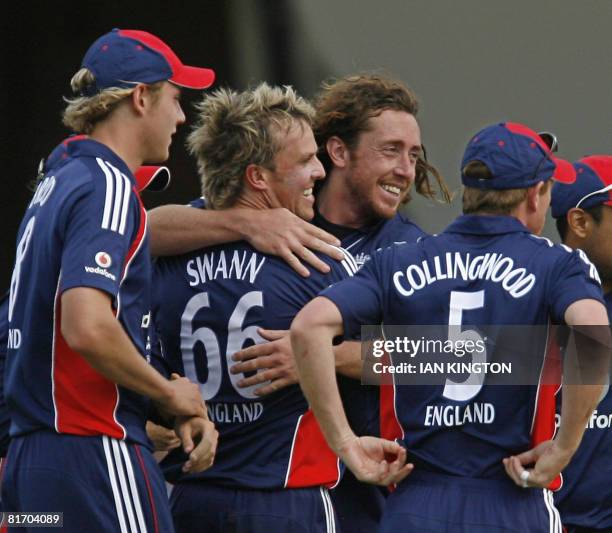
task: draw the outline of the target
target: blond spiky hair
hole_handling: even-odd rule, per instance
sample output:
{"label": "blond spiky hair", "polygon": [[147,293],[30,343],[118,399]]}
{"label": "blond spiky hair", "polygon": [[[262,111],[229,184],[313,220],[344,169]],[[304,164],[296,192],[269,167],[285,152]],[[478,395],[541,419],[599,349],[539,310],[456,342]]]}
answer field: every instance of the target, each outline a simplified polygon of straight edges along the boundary
{"label": "blond spiky hair", "polygon": [[255,164],[273,170],[274,158],[280,147],[278,132],[287,132],[296,121],[312,126],[314,116],[314,108],[290,87],[272,87],[263,82],[254,89],[238,93],[229,89],[219,89],[206,95],[197,107],[199,118],[187,140],[189,150],[197,159],[203,194],[211,208],[220,209],[233,206],[242,193],[244,184],[243,178],[248,165]]}

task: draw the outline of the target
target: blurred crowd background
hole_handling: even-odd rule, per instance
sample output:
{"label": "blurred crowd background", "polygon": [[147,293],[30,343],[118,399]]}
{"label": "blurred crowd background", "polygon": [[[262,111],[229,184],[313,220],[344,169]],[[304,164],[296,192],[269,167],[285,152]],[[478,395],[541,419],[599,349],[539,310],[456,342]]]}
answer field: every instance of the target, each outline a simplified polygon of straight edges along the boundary
{"label": "blurred crowd background", "polygon": [[[38,163],[68,132],[61,124],[62,97],[69,95],[69,80],[79,67],[83,53],[95,38],[115,27],[148,30],[168,41],[185,63],[213,67],[217,74],[216,85],[243,89],[264,80],[274,84],[291,84],[305,97],[313,97],[322,80],[363,71],[377,71],[401,79],[419,94],[422,136],[430,161],[440,169],[456,198],[450,207],[415,196],[406,211],[426,232],[440,232],[460,210],[459,162],[467,139],[481,127],[496,121],[513,120],[557,134],[560,144],[559,156],[572,160],[588,154],[612,153],[612,31],[612,0],[515,0],[506,3],[499,0],[302,0],[99,1],[78,2],[40,1],[7,2],[0,17],[2,68],[0,88],[2,191],[0,205],[4,229],[0,259],[0,292],[8,288],[14,258],[16,230],[31,193],[28,187],[35,177]],[[189,128],[185,126],[175,137],[169,163],[174,178],[169,190],[161,194],[145,193],[146,207],[173,202],[183,203],[200,194],[195,164],[185,151],[184,140]],[[196,94],[185,94],[183,104],[188,120],[193,119]],[[555,239],[554,223],[548,223],[544,234]]]}

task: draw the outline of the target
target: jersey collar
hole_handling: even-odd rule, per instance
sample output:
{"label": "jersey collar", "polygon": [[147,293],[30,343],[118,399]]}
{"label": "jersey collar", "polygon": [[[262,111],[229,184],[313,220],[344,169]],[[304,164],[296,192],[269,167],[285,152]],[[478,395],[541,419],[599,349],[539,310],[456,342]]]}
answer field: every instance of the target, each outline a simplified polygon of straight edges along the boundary
{"label": "jersey collar", "polygon": [[512,216],[471,215],[461,215],[444,230],[445,233],[456,233],[482,235],[490,235],[512,233],[522,232],[530,233],[529,229],[525,226],[516,218]]}
{"label": "jersey collar", "polygon": [[135,182],[135,178],[125,162],[113,151],[107,146],[90,138],[74,138],[65,146],[70,157],[90,157],[95,158],[99,157],[110,163],[129,178],[133,185]]}

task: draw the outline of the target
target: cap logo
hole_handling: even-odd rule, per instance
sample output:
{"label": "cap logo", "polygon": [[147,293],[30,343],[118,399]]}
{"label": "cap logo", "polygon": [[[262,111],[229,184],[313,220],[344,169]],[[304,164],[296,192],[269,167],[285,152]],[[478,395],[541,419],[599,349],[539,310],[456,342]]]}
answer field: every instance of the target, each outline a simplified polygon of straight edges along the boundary
{"label": "cap logo", "polygon": [[109,268],[112,264],[112,260],[109,254],[105,252],[101,251],[102,252],[98,252],[95,256],[95,260],[96,264],[102,268]]}

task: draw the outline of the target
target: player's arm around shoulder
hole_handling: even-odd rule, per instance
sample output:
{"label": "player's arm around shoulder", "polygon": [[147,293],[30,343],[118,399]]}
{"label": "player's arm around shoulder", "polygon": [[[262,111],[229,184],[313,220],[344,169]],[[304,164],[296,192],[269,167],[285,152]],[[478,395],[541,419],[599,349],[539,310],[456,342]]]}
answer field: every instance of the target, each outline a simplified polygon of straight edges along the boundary
{"label": "player's arm around shoulder", "polygon": [[151,251],[153,255],[171,255],[187,253],[199,248],[241,240],[246,240],[259,251],[280,257],[302,276],[306,277],[310,274],[302,261],[323,272],[328,272],[329,268],[313,251],[321,252],[340,260],[342,255],[332,246],[339,244],[338,240],[330,234],[303,220],[284,208],[257,210],[236,208],[221,210],[194,209],[189,207],[176,205],[167,205],[156,208],[149,212],[148,225],[151,238]]}

